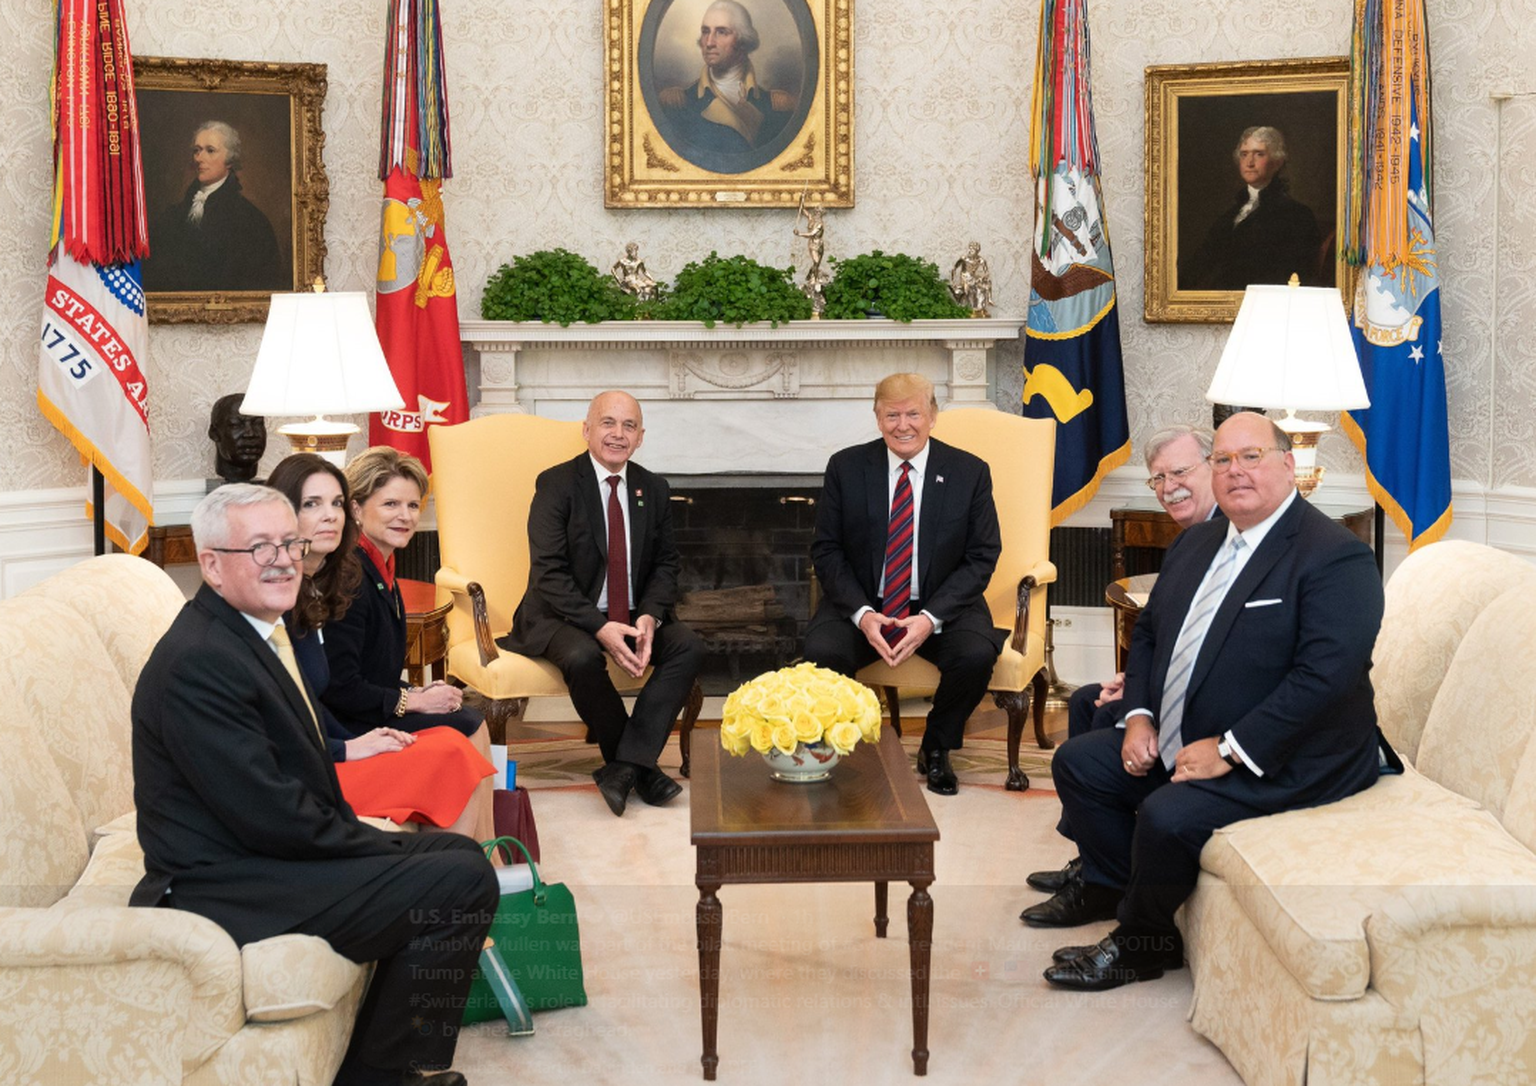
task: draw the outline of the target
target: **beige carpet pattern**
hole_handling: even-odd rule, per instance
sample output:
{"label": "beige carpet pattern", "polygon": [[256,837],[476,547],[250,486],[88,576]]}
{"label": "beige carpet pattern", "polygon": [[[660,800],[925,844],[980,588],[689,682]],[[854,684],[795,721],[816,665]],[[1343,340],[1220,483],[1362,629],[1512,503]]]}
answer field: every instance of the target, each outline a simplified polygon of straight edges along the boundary
{"label": "beige carpet pattern", "polygon": [[[1110,993],[1086,995],[1052,991],[1039,976],[1055,946],[1100,938],[1108,924],[1062,932],[1035,931],[1017,921],[1019,908],[1042,898],[1022,884],[1025,872],[1064,863],[1073,849],[1052,830],[1059,809],[1044,766],[1050,755],[1030,747],[1034,788],[1022,794],[1003,791],[1001,744],[968,737],[959,796],[928,798],[943,837],[937,846],[929,1082],[1230,1086],[1241,1081],[1217,1050],[1190,1030],[1185,1020],[1191,992],[1188,970]],[[520,779],[532,792],[548,879],[571,885],[580,915],[588,1007],[537,1013],[535,1037],[508,1039],[496,1022],[470,1027],[461,1040],[457,1065],[474,1086],[683,1083],[702,1081],[693,864],[686,793],[665,809],[634,802],[621,820],[610,815],[587,775],[596,764],[595,749],[568,739],[515,744]],[[890,938],[873,937],[873,888],[863,885],[725,887],[718,1082],[743,1086],[773,1086],[853,1074],[859,1084],[912,1082],[910,993],[904,887],[892,886]],[[677,766],[675,737],[661,764]]]}

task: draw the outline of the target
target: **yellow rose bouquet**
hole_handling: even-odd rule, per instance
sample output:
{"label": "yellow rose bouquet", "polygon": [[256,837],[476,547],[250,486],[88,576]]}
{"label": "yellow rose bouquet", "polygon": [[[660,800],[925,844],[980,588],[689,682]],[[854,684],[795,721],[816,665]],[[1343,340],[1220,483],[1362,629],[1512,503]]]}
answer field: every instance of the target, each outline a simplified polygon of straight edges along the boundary
{"label": "yellow rose bouquet", "polygon": [[849,754],[860,739],[877,742],[881,721],[880,706],[873,691],[855,680],[807,662],[757,676],[730,693],[724,705],[720,732],[722,747],[734,755],[743,756],[751,749],[768,756],[773,750],[788,757],[801,745],[825,744],[840,756]]}

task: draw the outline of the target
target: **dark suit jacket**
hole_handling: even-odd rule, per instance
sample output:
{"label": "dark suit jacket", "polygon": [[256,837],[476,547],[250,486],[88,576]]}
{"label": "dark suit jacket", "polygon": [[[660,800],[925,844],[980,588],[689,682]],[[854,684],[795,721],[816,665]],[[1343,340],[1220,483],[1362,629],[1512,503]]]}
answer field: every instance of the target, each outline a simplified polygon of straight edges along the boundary
{"label": "dark suit jacket", "polygon": [[[1365,788],[1379,775],[1378,748],[1385,745],[1377,728],[1369,672],[1371,655],[1383,611],[1383,589],[1369,547],[1299,497],[1273,526],[1226,595],[1203,642],[1192,673],[1181,728],[1185,744],[1230,731],[1266,776],[1240,771],[1221,778],[1220,783],[1257,807],[1274,810],[1327,803]],[[1171,545],[1151,597],[1133,631],[1122,708],[1146,708],[1159,715],[1164,683],[1177,637],[1198,586],[1227,535],[1228,523],[1223,519],[1189,527]]]}
{"label": "dark suit jacket", "polygon": [[1284,178],[1275,178],[1261,193],[1258,205],[1242,222],[1234,224],[1234,220],[1249,198],[1246,186],[1240,188],[1232,205],[1223,211],[1209,229],[1201,247],[1181,263],[1179,284],[1182,289],[1241,290],[1250,284],[1286,284],[1293,273],[1298,274],[1302,286],[1326,286],[1332,283],[1331,270],[1321,279],[1317,274],[1321,238],[1316,217],[1310,208],[1290,197]]}
{"label": "dark suit jacket", "polygon": [[376,727],[393,724],[395,710],[405,683],[401,678],[407,650],[407,628],[404,603],[397,584],[386,590],[383,577],[361,545],[355,550],[364,574],[355,595],[344,616],[325,625],[324,649],[331,677],[321,697],[344,727],[358,734]]}
{"label": "dark suit jacket", "polygon": [[[1000,650],[1007,633],[994,627],[983,597],[1002,547],[988,464],[971,454],[931,438],[917,529],[918,606],[940,620],[944,630],[969,629],[989,637]],[[864,605],[878,610],[890,511],[888,450],[882,439],[839,451],[827,463],[811,554],[824,599],[811,624],[847,620]]]}
{"label": "dark suit jacket", "polygon": [[214,919],[240,944],[288,931],[390,869],[407,850],[401,836],[361,824],[343,798],[333,766],[299,691],[272,650],[263,644],[245,618],[206,585],[178,616],[142,669],[132,702],[134,782],[138,837],[145,854],[146,874],[133,894],[133,905],[160,905],[169,886],[175,905]]}
{"label": "dark suit jacket", "polygon": [[[603,501],[591,456],[586,451],[573,459],[542,472],[537,480],[528,523],[531,564],[527,589],[515,613],[511,632],[499,642],[515,653],[531,656],[543,655],[553,635],[565,623],[594,635],[609,619],[596,605],[606,583],[608,550]],[[669,618],[677,597],[680,560],[673,537],[669,487],[665,480],[630,461],[627,475],[632,618],[648,614],[659,622]]]}
{"label": "dark suit jacket", "polygon": [[199,183],[192,182],[179,203],[163,211],[155,220],[151,233],[151,254],[143,266],[146,291],[195,290],[286,290],[292,286],[292,272],[283,266],[278,240],[268,217],[245,197],[237,174],[232,172],[221,186],[206,199],[201,224],[195,227],[186,221]]}

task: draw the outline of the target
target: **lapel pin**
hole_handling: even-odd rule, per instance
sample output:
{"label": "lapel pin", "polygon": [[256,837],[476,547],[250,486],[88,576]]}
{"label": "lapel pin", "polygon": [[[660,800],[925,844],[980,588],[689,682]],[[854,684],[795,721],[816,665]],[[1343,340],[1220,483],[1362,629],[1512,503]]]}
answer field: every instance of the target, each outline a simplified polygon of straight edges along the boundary
{"label": "lapel pin", "polygon": [[934,480],[938,483],[944,483],[944,476],[940,475],[936,475]]}

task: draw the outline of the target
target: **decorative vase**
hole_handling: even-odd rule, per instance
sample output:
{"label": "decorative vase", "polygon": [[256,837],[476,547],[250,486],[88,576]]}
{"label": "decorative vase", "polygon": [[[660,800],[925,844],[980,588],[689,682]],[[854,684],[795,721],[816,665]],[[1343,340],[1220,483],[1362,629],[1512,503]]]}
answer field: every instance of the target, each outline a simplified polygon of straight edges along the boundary
{"label": "decorative vase", "polygon": [[833,768],[842,756],[830,745],[820,741],[813,743],[799,743],[792,754],[785,755],[775,747],[762,754],[770,768],[772,777],[777,780],[793,783],[812,783],[829,779]]}

